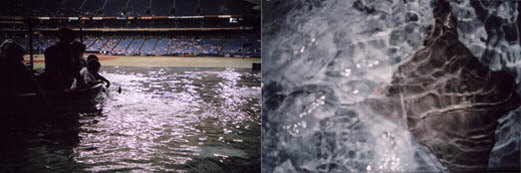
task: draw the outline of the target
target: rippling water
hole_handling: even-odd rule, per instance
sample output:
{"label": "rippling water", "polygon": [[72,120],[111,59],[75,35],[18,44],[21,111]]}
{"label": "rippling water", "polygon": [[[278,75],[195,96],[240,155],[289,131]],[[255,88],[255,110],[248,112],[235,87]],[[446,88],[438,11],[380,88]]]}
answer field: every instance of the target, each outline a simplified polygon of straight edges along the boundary
{"label": "rippling water", "polygon": [[[9,153],[0,163],[4,169],[32,171],[40,169],[50,171],[56,170],[77,171],[124,171],[195,172],[205,172],[210,171],[221,172],[256,171],[260,170],[260,74],[248,70],[228,68],[163,68],[119,67],[103,67],[102,74],[113,83],[108,96],[95,110],[86,113],[70,114],[68,118],[44,123],[33,122],[20,129],[13,128],[6,138],[11,142],[4,148]],[[121,87],[121,93],[117,92],[117,87]]]}
{"label": "rippling water", "polygon": [[[395,172],[436,171],[448,171],[445,167],[427,150],[415,140],[407,129],[371,112],[362,102],[390,81],[393,73],[398,65],[412,55],[424,39],[427,28],[434,21],[432,11],[435,5],[434,1],[402,0],[377,1],[367,0],[319,0],[297,1],[270,0],[263,3],[263,27],[263,129],[263,172],[293,172],[297,171],[328,172],[388,171]],[[459,23],[460,39],[482,63],[495,70],[521,69],[519,63],[519,25],[519,3],[495,1],[491,3],[484,3],[483,17],[473,11],[478,2],[462,1],[450,1]],[[489,162],[489,167],[514,166],[519,165],[519,132],[511,129],[519,129],[519,108],[500,118],[496,134],[496,143]],[[505,28],[513,30],[509,36],[505,36]]]}

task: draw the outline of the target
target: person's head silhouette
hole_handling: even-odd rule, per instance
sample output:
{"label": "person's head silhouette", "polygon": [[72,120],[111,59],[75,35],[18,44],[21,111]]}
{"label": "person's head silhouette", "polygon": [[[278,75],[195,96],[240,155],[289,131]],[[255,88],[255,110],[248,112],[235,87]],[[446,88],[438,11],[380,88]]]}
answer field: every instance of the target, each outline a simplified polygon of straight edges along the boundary
{"label": "person's head silhouette", "polygon": [[74,33],[72,29],[68,28],[64,27],[66,28],[62,28],[58,30],[57,35],[60,41],[60,42],[67,43],[71,43],[75,38]]}
{"label": "person's head silhouette", "polygon": [[23,56],[26,52],[24,48],[19,45],[15,43],[11,40],[5,40],[0,46],[0,50],[3,55],[3,61],[8,64],[19,63],[23,61]]}
{"label": "person's head silhouette", "polygon": [[73,52],[77,54],[77,55],[81,55],[85,52],[86,48],[86,45],[78,41],[74,41],[73,40],[72,45]]}
{"label": "person's head silhouette", "polygon": [[87,61],[94,60],[99,61],[99,58],[95,55],[90,55],[87,57]]}
{"label": "person's head silhouette", "polygon": [[98,62],[100,61],[94,60],[90,60],[88,61],[87,70],[92,74],[97,74],[101,66],[102,65]]}

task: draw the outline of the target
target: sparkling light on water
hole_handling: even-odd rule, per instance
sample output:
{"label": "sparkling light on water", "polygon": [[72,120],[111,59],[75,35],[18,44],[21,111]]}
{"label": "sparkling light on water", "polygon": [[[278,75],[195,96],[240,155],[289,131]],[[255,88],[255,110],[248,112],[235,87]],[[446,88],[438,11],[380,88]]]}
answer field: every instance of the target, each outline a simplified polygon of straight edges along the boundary
{"label": "sparkling light on water", "polygon": [[[392,73],[398,65],[411,55],[422,42],[427,26],[433,22],[432,11],[435,1],[404,1],[400,0],[386,1],[356,0],[337,1],[333,0],[317,1],[264,1],[263,22],[263,148],[263,171],[268,172],[340,172],[381,171],[402,172],[431,171],[448,171],[426,148],[416,142],[407,129],[371,112],[362,102],[390,81]],[[520,70],[519,61],[519,33],[516,41],[505,42],[504,32],[500,29],[495,29],[497,36],[491,36],[483,28],[467,1],[451,1],[456,15],[462,24],[458,26],[458,32],[462,32],[460,38],[479,59],[487,49],[493,57],[490,67],[495,66],[514,67]],[[506,20],[500,25],[490,26],[508,28],[518,15],[517,5],[508,2],[503,4],[498,1],[486,6],[489,16],[498,16]],[[499,136],[511,136],[512,132],[502,125],[515,124],[503,122],[499,128],[508,133]],[[505,143],[505,146],[515,146],[518,137],[512,142]],[[519,151],[518,141],[514,151]],[[506,9],[509,13],[495,9]],[[475,48],[474,42],[480,49]]]}
{"label": "sparkling light on water", "polygon": [[[260,159],[260,154],[256,146],[260,146],[260,131],[254,126],[260,126],[260,88],[259,77],[249,72],[239,72],[233,69],[216,69],[212,70],[152,68],[148,69],[116,67],[102,74],[112,81],[113,86],[122,88],[122,94],[112,91],[102,107],[103,111],[101,116],[86,116],[81,119],[80,143],[74,149],[75,155],[74,160],[79,163],[87,165],[85,170],[96,171],[134,170],[145,171],[195,171],[220,170],[218,164],[236,164],[237,159]],[[196,165],[203,164],[208,167],[200,168]],[[215,162],[209,165],[205,162]]]}

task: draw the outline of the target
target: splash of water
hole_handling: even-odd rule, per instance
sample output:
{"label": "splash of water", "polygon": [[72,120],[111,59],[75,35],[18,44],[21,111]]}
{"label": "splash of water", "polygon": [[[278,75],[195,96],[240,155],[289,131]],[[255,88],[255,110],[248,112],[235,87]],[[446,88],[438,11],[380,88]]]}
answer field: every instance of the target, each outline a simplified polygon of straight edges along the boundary
{"label": "splash of water", "polygon": [[359,104],[384,84],[389,82],[393,70],[400,61],[411,55],[420,44],[427,26],[432,23],[432,1],[331,1],[283,1],[267,2],[266,6],[275,8],[266,11],[263,25],[265,29],[263,35],[263,84],[263,167],[265,172],[280,171],[342,172],[375,171],[381,170],[401,172],[408,171],[442,171],[447,170],[425,148],[418,144],[405,128],[370,112],[365,105]]}
{"label": "splash of water", "polygon": [[[416,144],[405,129],[385,123],[385,120],[368,112],[360,102],[379,90],[381,85],[389,82],[390,76],[400,62],[411,55],[422,40],[427,26],[432,23],[432,9],[434,5],[432,1],[386,1],[378,2],[367,0],[339,1],[309,0],[307,1],[267,1],[263,4],[267,10],[263,11],[263,65],[263,164],[265,172],[278,171],[373,171],[378,169],[400,171],[417,171],[421,170],[438,171],[446,170],[427,150]],[[470,48],[472,53],[493,70],[506,70],[510,72],[519,72],[519,14],[519,3],[503,2],[451,1],[452,9],[458,20],[459,39]],[[490,165],[498,166],[509,155],[514,156],[519,150],[519,137],[511,139],[516,133],[508,129],[519,129],[519,123],[511,116],[520,116],[513,111],[498,121],[501,123],[496,132],[497,142],[490,159]],[[383,141],[386,135],[392,136],[392,141],[400,145],[378,146],[376,141]],[[348,117],[336,112],[344,109],[350,112]],[[477,4],[486,9],[476,14]],[[340,125],[322,126],[331,124],[331,119]],[[502,152],[513,146],[513,152]],[[416,153],[409,156],[402,153]],[[516,80],[519,85],[519,75]],[[353,150],[345,152],[341,150]],[[382,129],[393,129],[388,131]]]}

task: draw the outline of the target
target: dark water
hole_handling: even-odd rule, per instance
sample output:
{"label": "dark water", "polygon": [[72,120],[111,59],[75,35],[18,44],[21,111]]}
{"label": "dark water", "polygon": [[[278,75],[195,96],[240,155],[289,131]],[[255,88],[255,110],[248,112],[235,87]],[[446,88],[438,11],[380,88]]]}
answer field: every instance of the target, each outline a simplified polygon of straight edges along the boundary
{"label": "dark water", "polygon": [[[68,113],[52,120],[41,118],[14,121],[8,126],[3,127],[2,134],[3,144],[0,159],[0,172],[40,171],[49,172],[63,171],[68,172],[114,171],[147,172],[155,171],[160,172],[260,172],[260,145],[261,141],[260,120],[260,74],[246,69],[202,68],[155,68],[133,67],[103,67],[102,74],[113,82],[109,94],[96,108],[88,112],[78,113]],[[122,93],[117,93],[117,87],[122,87]]]}

